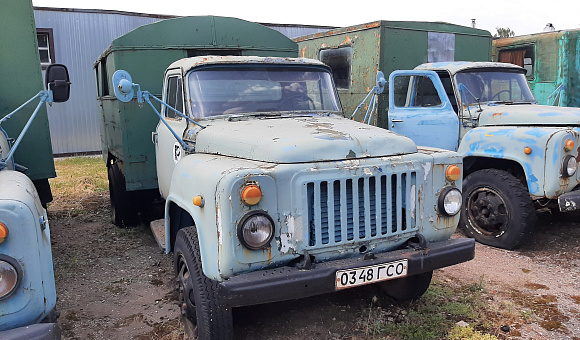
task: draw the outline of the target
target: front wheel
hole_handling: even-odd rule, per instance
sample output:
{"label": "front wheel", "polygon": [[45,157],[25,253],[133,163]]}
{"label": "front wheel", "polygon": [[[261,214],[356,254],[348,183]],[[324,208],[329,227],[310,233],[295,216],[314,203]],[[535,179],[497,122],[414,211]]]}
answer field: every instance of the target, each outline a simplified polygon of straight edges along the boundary
{"label": "front wheel", "polygon": [[427,290],[431,282],[433,271],[422,273],[401,278],[378,283],[379,286],[384,293],[393,299],[400,302],[416,300],[422,296]]}
{"label": "front wheel", "polygon": [[233,317],[231,309],[221,306],[219,302],[218,283],[206,277],[203,273],[197,233],[195,227],[187,227],[179,230],[176,237],[174,252],[174,265],[177,278],[179,301],[184,325],[190,335],[196,335],[196,339],[202,340],[219,339],[233,339]]}
{"label": "front wheel", "polygon": [[529,192],[522,182],[506,171],[495,169],[484,169],[472,173],[463,180],[463,201],[460,222],[460,227],[468,237],[473,237],[480,243],[500,248],[512,250],[521,246],[531,237],[536,219],[536,213]]}

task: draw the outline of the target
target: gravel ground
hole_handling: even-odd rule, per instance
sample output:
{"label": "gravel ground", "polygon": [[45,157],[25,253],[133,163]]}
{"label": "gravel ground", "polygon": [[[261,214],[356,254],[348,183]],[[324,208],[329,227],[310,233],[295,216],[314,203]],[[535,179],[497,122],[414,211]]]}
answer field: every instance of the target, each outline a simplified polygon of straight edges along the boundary
{"label": "gravel ground", "polygon": [[[172,258],[160,251],[147,227],[124,229],[118,228],[109,223],[108,192],[94,198],[90,211],[51,212],[49,208],[58,299],[59,321],[65,339],[184,339],[184,332],[179,320],[179,309],[175,300]],[[502,313],[488,315],[491,323],[498,327],[492,332],[501,339],[580,339],[580,223],[566,222],[544,213],[539,219],[538,230],[532,243],[517,251],[506,251],[478,245],[476,249],[476,259],[470,262],[436,271],[433,279],[451,285],[471,282],[483,285],[489,305]],[[371,286],[311,298],[234,310],[236,339],[375,339],[356,326],[375,293]],[[500,326],[509,326],[509,332],[500,331]]]}

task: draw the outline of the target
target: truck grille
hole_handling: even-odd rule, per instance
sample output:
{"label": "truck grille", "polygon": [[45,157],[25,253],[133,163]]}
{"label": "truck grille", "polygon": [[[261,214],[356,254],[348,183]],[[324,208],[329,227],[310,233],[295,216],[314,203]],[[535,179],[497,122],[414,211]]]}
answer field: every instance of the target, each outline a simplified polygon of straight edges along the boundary
{"label": "truck grille", "polygon": [[325,181],[313,181],[305,183],[307,191],[307,213],[309,246],[331,245],[383,237],[407,232],[416,228],[415,220],[417,203],[416,172],[410,172]]}

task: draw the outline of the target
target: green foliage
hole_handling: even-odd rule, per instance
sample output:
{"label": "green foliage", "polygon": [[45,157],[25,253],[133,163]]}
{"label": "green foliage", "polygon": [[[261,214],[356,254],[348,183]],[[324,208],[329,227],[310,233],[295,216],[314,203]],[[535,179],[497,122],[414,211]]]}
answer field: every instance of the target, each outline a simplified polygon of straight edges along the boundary
{"label": "green foliage", "polygon": [[495,34],[494,35],[495,38],[507,38],[515,36],[515,32],[508,27],[496,27],[497,33]]}
{"label": "green foliage", "polygon": [[498,338],[492,335],[488,334],[483,334],[480,332],[475,330],[470,326],[463,327],[459,326],[455,326],[450,332],[446,339],[453,340],[498,340]]}
{"label": "green foliage", "polygon": [[464,330],[460,327],[453,327],[459,321],[464,321],[476,327],[481,327],[479,321],[485,308],[483,278],[478,282],[462,286],[455,287],[437,282],[433,282],[425,294],[417,301],[403,305],[393,304],[389,299],[379,299],[377,307],[371,307],[369,314],[367,329],[368,335],[376,336],[380,339],[386,338],[411,340],[444,339],[447,335],[464,334],[458,331],[471,332],[466,336],[454,339],[491,340],[497,338],[472,330]]}

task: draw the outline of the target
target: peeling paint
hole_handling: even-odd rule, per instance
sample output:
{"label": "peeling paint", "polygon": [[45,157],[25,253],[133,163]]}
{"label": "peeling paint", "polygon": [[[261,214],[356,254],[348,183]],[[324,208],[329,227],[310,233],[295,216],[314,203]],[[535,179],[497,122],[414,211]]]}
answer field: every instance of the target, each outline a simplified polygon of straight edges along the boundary
{"label": "peeling paint", "polygon": [[431,162],[427,162],[423,164],[422,165],[424,173],[424,181],[427,181],[428,176],[430,171],[432,167],[432,163]]}

